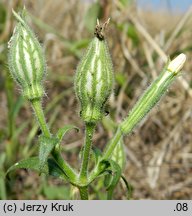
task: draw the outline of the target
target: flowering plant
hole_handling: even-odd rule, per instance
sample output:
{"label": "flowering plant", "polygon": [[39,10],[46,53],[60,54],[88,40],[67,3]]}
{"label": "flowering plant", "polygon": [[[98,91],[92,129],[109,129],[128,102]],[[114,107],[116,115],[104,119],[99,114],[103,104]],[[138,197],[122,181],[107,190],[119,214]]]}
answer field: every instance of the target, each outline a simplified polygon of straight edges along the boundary
{"label": "flowering plant", "polygon": [[[123,175],[124,154],[123,141],[123,136],[131,133],[136,126],[148,113],[157,103],[170,85],[180,73],[186,59],[185,55],[181,54],[173,60],[168,62],[158,77],[148,88],[143,94],[128,115],[117,127],[113,137],[108,143],[102,152],[95,147],[92,147],[92,139],[97,123],[103,118],[104,114],[105,105],[112,91],[114,82],[112,61],[109,52],[106,40],[105,30],[110,20],[101,25],[98,20],[97,22],[94,35],[84,56],[81,60],[77,68],[75,79],[75,90],[81,106],[80,116],[85,124],[85,141],[82,150],[82,159],[80,171],[79,173],[61,156],[61,142],[66,132],[72,129],[78,130],[77,126],[70,125],[66,125],[58,130],[57,134],[52,134],[46,122],[42,105],[42,99],[45,93],[43,83],[46,73],[46,67],[44,55],[42,48],[30,27],[29,27],[25,19],[26,13],[25,9],[21,14],[13,13],[18,22],[16,26],[9,44],[9,55],[8,60],[11,75],[21,87],[23,96],[30,102],[34,111],[42,133],[38,138],[39,146],[39,156],[25,159],[20,161],[9,168],[8,173],[18,168],[27,168],[31,169],[66,180],[71,184],[79,189],[81,199],[88,199],[88,188],[97,177],[105,176],[105,183],[108,199],[112,199],[113,192],[121,178],[122,178],[129,191],[129,185]],[[89,164],[91,151],[94,156],[95,165],[90,171]]]}

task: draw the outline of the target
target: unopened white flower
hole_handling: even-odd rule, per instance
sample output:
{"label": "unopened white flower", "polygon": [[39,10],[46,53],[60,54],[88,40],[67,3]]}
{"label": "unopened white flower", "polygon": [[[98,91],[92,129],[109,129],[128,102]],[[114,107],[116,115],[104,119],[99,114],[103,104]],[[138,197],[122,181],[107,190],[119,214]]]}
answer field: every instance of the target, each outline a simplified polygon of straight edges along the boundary
{"label": "unopened white flower", "polygon": [[179,55],[169,63],[167,69],[171,71],[171,72],[178,73],[182,68],[186,60],[186,55],[182,53]]}
{"label": "unopened white flower", "polygon": [[120,126],[123,133],[126,134],[130,133],[135,127],[157,103],[173,81],[174,81],[177,76],[182,68],[186,60],[186,56],[183,54],[181,54],[178,56],[167,65],[159,76],[149,87],[144,93],[130,112],[129,114],[121,124]]}

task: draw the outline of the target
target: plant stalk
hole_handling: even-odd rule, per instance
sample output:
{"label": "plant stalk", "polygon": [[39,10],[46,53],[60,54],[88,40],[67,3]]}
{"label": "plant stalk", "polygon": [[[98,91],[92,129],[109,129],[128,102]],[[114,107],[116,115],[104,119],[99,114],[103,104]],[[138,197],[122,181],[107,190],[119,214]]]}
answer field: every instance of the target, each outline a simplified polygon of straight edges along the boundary
{"label": "plant stalk", "polygon": [[[52,136],[47,125],[44,114],[42,107],[41,102],[40,100],[32,100],[31,103],[33,108],[36,115],[37,120],[42,131],[42,132],[46,137],[51,138]],[[63,159],[60,153],[57,148],[54,148],[52,152],[52,155],[57,162],[60,167],[61,167],[69,179],[74,181],[76,178],[76,174],[75,172],[68,163],[64,160]]]}
{"label": "plant stalk", "polygon": [[49,130],[48,126],[45,119],[44,113],[42,108],[41,101],[39,100],[32,100],[31,103],[33,108],[36,115],[36,117],[42,132],[46,137],[51,138],[51,134]]}
{"label": "plant stalk", "polygon": [[88,200],[88,187],[87,186],[85,187],[79,187],[79,189],[81,200]]}
{"label": "plant stalk", "polygon": [[85,183],[87,182],[88,174],[88,169],[90,153],[92,144],[92,140],[95,127],[95,124],[91,123],[86,123],[85,125],[86,129],[85,142],[83,152],[82,162],[81,167],[79,179],[81,183]]}
{"label": "plant stalk", "polygon": [[121,131],[120,127],[119,126],[113,138],[112,139],[107,145],[104,151],[103,156],[102,158],[108,160],[106,159],[110,159],[111,155],[112,155],[113,151],[120,140],[122,138],[123,134]]}

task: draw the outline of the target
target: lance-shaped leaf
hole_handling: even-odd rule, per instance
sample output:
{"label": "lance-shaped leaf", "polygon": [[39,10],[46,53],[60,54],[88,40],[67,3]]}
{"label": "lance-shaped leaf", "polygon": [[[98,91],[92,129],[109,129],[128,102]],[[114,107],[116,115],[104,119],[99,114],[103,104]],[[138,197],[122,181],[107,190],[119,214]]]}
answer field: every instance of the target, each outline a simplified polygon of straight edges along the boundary
{"label": "lance-shaped leaf", "polygon": [[94,158],[95,164],[99,164],[98,163],[102,157],[102,154],[100,149],[99,149],[95,146],[92,147],[92,152],[91,153],[93,154]]}
{"label": "lance-shaped leaf", "polygon": [[114,161],[120,166],[121,170],[123,170],[125,166],[126,160],[125,149],[123,139],[122,137],[119,141],[119,142],[116,146],[112,154],[111,159]]}
{"label": "lance-shaped leaf", "polygon": [[7,170],[6,175],[9,175],[9,173],[15,170],[20,169],[30,169],[39,172],[44,172],[42,173],[48,174],[52,176],[57,177],[64,179],[66,179],[66,175],[65,174],[62,170],[57,164],[54,160],[49,158],[45,164],[42,170],[40,171],[40,161],[38,157],[32,157],[30,158],[24,159],[16,163]]}
{"label": "lance-shaped leaf", "polygon": [[122,179],[126,187],[127,191],[127,199],[130,200],[132,196],[133,190],[133,186],[129,184],[125,177],[121,175],[121,179]]}
{"label": "lance-shaped leaf", "polygon": [[77,126],[69,125],[65,125],[64,127],[59,129],[56,135],[57,139],[58,137],[59,144],[61,142],[64,136],[69,130],[74,129],[77,131],[79,131],[79,128],[75,127]]}
{"label": "lance-shaped leaf", "polygon": [[47,161],[49,155],[58,142],[58,139],[54,137],[49,138],[45,136],[42,135],[39,139],[39,166],[40,172],[42,169],[42,172]]}
{"label": "lance-shaped leaf", "polygon": [[109,160],[110,166],[105,170],[110,173],[106,176],[105,181],[105,185],[108,193],[107,197],[108,199],[112,199],[112,197],[114,190],[118,183],[120,179],[122,171],[120,167],[115,161],[111,160]]}

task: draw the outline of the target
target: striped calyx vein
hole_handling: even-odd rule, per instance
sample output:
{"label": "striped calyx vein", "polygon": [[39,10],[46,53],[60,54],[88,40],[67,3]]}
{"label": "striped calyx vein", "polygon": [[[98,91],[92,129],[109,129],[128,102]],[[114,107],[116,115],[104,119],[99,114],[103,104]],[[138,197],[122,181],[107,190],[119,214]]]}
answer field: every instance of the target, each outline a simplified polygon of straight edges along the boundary
{"label": "striped calyx vein", "polygon": [[96,122],[102,118],[104,111],[104,106],[107,100],[111,93],[113,85],[113,70],[112,63],[108,49],[106,41],[104,38],[102,40],[96,36],[92,39],[86,52],[84,56],[81,60],[77,68],[75,80],[75,87],[76,93],[80,101],[81,107],[81,115],[82,119],[86,122]]}
{"label": "striped calyx vein", "polygon": [[15,12],[13,12],[18,22],[15,28],[12,36],[10,41],[8,45],[9,49],[9,54],[8,58],[10,71],[13,77],[19,84],[22,88],[23,94],[26,98],[30,100],[37,99],[42,97],[44,92],[42,85],[42,82],[45,74],[46,68],[43,51],[37,39],[32,31],[25,21],[24,17],[19,15]]}

